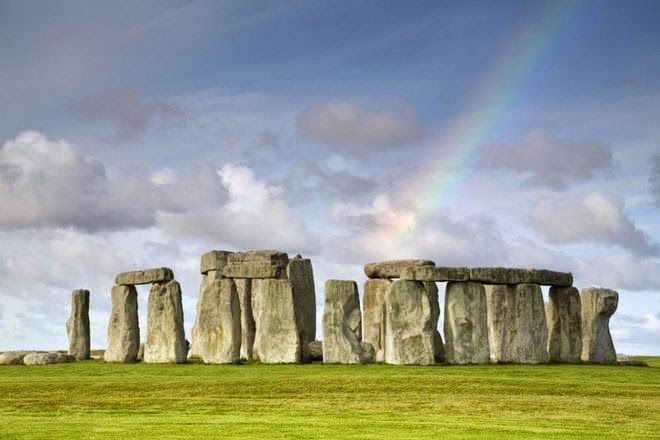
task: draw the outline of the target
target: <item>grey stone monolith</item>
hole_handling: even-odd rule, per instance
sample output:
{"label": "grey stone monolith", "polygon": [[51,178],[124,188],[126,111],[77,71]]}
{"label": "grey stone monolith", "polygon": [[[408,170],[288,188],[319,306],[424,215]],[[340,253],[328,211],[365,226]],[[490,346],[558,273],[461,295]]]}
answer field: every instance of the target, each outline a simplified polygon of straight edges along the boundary
{"label": "grey stone monolith", "polygon": [[115,281],[115,285],[137,285],[167,282],[173,279],[173,271],[169,268],[164,267],[162,268],[157,268],[121,273],[117,274]]}
{"label": "grey stone monolith", "polygon": [[236,286],[233,280],[224,278],[214,280],[205,284],[200,295],[200,311],[197,330],[197,349],[200,357],[204,363],[219,364],[237,363],[240,359],[241,339],[241,317],[239,299]]}
{"label": "grey stone monolith", "polygon": [[85,360],[90,358],[90,335],[89,304],[90,294],[89,290],[80,289],[72,291],[71,315],[66,324],[66,328],[69,341],[69,348],[68,353],[79,360]]}
{"label": "grey stone monolith", "polygon": [[218,271],[222,276],[224,268],[228,263],[228,257],[234,252],[219,250],[213,250],[203,254],[200,259],[200,274],[206,274],[210,271]]}
{"label": "grey stone monolith", "polygon": [[185,338],[181,288],[176,279],[165,283],[153,283],[148,299],[147,324],[147,331],[145,340],[144,357],[144,363],[184,363],[187,357],[188,345]]}
{"label": "grey stone monolith", "polygon": [[24,365],[46,365],[64,363],[74,362],[76,360],[75,356],[58,352],[49,352],[47,353],[29,353],[24,356],[23,361]]}
{"label": "grey stone monolith", "polygon": [[258,298],[255,316],[256,330],[253,355],[263,363],[297,363],[301,361],[301,354],[303,350],[301,346],[300,334],[297,324],[292,284],[287,279],[262,279],[257,284],[257,294],[253,297],[253,312],[255,303],[254,299]]}
{"label": "grey stone monolith", "polygon": [[236,252],[227,256],[228,263],[224,270],[224,277],[236,278],[264,279],[271,278],[282,279],[286,277],[286,269],[289,263],[288,255],[284,252],[271,250],[262,250],[260,251]]}
{"label": "grey stone monolith", "polygon": [[446,285],[444,325],[446,359],[449,364],[487,364],[490,360],[490,352],[488,334],[486,291],[483,284],[475,282],[451,282]]}
{"label": "grey stone monolith", "polygon": [[578,290],[573,287],[551,287],[549,291],[549,301],[546,305],[546,315],[548,330],[548,353],[550,362],[569,363],[579,363],[582,355],[581,301]]}
{"label": "grey stone monolith", "polygon": [[431,308],[431,325],[434,330],[434,357],[436,362],[444,362],[446,357],[444,344],[440,333],[437,329],[440,315],[439,296],[439,292],[435,282],[423,282],[428,297]]}
{"label": "grey stone monolith", "polygon": [[593,287],[583,289],[581,293],[582,349],[582,353],[581,358],[583,362],[599,364],[613,364],[617,362],[616,354],[609,328],[609,320],[616,310],[618,306],[618,293],[613,290]]}
{"label": "grey stone monolith", "polygon": [[112,305],[112,309],[108,327],[107,347],[104,354],[104,360],[107,362],[136,362],[137,356],[140,344],[140,334],[138,318],[138,310],[137,293],[136,288],[132,285],[114,285],[111,293]]}
{"label": "grey stone monolith", "polygon": [[371,343],[376,353],[375,358],[376,362],[383,362],[385,359],[385,299],[387,292],[390,288],[392,283],[389,279],[369,279],[365,282],[363,294],[363,341]]}
{"label": "grey stone monolith", "polygon": [[308,345],[309,357],[310,361],[323,361],[323,345],[322,341],[314,340],[316,341],[311,341]]}
{"label": "grey stone monolith", "polygon": [[562,272],[540,269],[507,268],[499,267],[474,267],[470,269],[469,280],[494,285],[504,284],[508,285],[525,284],[532,284],[556,286],[567,287],[572,285],[573,281],[572,273],[568,272]]}
{"label": "grey stone monolith", "polygon": [[298,326],[301,332],[301,340],[304,345],[316,339],[316,303],[314,279],[312,264],[310,259],[300,257],[300,255],[290,259],[287,268],[287,277],[292,283],[296,308],[296,314],[298,318]]}
{"label": "grey stone monolith", "polygon": [[323,317],[323,363],[360,364],[373,362],[373,347],[362,343],[361,338],[362,322],[360,308],[360,303],[357,285],[354,281],[340,280],[328,280],[325,284],[325,303]]}
{"label": "grey stone monolith", "polygon": [[421,266],[432,266],[436,263],[430,260],[414,259],[404,259],[402,260],[391,260],[374,263],[370,263],[364,266],[364,272],[369,278],[376,279],[385,279],[400,278],[401,272],[407,268]]}
{"label": "grey stone monolith", "polygon": [[387,293],[385,301],[385,321],[386,325],[385,336],[385,362],[389,364],[409,364],[428,365],[434,363],[435,353],[435,329],[432,324],[433,318],[432,307],[424,283],[416,281],[399,280],[393,282]]}
{"label": "grey stone monolith", "polygon": [[202,294],[206,285],[218,279],[222,278],[222,270],[209,270],[202,274],[198,298],[196,306],[196,311],[195,320],[191,329],[191,343],[189,348],[187,357],[188,359],[199,358],[199,353],[197,341],[199,340],[198,324],[202,303]]}
{"label": "grey stone monolith", "polygon": [[516,285],[490,285],[486,287],[488,329],[491,361],[495,363],[522,363],[535,364],[548,362],[547,344],[548,344],[546,319],[542,293],[540,286],[536,284],[518,284]]}
{"label": "grey stone monolith", "polygon": [[401,279],[409,280],[432,282],[467,281],[469,280],[470,269],[466,267],[454,267],[430,266],[413,266],[405,268],[401,272]]}
{"label": "grey stone monolith", "polygon": [[254,359],[253,350],[255,335],[256,330],[252,307],[252,286],[253,280],[249,279],[242,279],[238,278],[234,280],[238,296],[240,311],[241,337],[240,358],[248,360]]}

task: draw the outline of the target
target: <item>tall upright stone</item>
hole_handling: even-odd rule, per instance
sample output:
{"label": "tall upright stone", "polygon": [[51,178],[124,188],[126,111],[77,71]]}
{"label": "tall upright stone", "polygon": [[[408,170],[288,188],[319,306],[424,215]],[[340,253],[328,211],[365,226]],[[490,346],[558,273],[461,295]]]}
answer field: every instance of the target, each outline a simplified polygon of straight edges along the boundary
{"label": "tall upright stone", "polygon": [[140,344],[140,336],[138,316],[138,311],[137,292],[135,286],[131,285],[114,285],[111,293],[112,309],[108,327],[107,347],[103,357],[106,362],[136,362],[137,356]]}
{"label": "tall upright stone", "polygon": [[71,315],[66,324],[66,328],[69,341],[69,354],[74,356],[79,360],[90,359],[90,336],[89,305],[90,293],[88,290],[80,289],[72,291]]}
{"label": "tall upright stone", "polygon": [[297,256],[290,259],[287,268],[287,278],[291,281],[292,285],[297,312],[298,326],[301,332],[301,341],[305,345],[316,339],[316,301],[313,270],[311,260]]}
{"label": "tall upright stone", "polygon": [[[198,341],[200,337],[198,329],[199,329],[199,320],[202,304],[202,295],[206,286],[214,281],[222,278],[222,271],[218,269],[206,270],[201,276],[201,280],[197,304],[196,305],[196,311],[195,320],[191,329],[191,341],[187,357],[190,359],[195,358],[199,358],[200,356],[198,345]],[[202,263],[202,269],[209,267],[209,258],[213,263],[217,260],[207,257],[206,264]],[[216,255],[213,253],[206,253],[205,255]],[[203,263],[206,260],[202,259]]]}
{"label": "tall upright stone", "polygon": [[373,362],[374,350],[371,344],[361,342],[361,332],[362,322],[360,308],[360,303],[357,285],[354,281],[336,280],[328,280],[325,285],[325,304],[323,318],[323,363],[360,364]]}
{"label": "tall upright stone", "polygon": [[488,334],[486,291],[483,284],[475,282],[451,282],[447,284],[445,296],[445,307],[444,326],[446,358],[449,364],[488,364],[490,359],[490,352]]}
{"label": "tall upright stone", "polygon": [[254,298],[258,298],[256,315],[256,331],[254,349],[254,354],[263,363],[297,363],[301,361],[302,346],[296,316],[292,284],[288,279],[261,279],[257,284],[257,294]]}
{"label": "tall upright stone", "polygon": [[167,282],[153,284],[149,294],[148,303],[147,326],[147,332],[144,350],[144,363],[182,363],[186,360],[188,348],[185,338],[181,292],[180,284],[175,279]]}
{"label": "tall upright stone", "polygon": [[439,295],[437,286],[435,282],[423,282],[428,297],[431,308],[431,325],[434,330],[434,357],[436,362],[445,362],[445,347],[440,333],[437,328],[440,316]]}
{"label": "tall upright stone", "polygon": [[240,311],[241,337],[240,358],[250,360],[254,359],[253,350],[256,328],[252,307],[252,284],[254,280],[248,279],[238,279],[234,279],[238,296]]}
{"label": "tall upright stone", "polygon": [[616,310],[618,306],[618,293],[613,290],[601,288],[584,288],[581,293],[582,345],[582,361],[585,362],[601,364],[612,364],[616,363],[616,354],[609,328],[609,320]]}
{"label": "tall upright stone", "polygon": [[547,329],[542,292],[540,286],[536,284],[518,284],[514,285],[490,285],[486,287],[488,329],[491,361],[495,363],[522,363],[535,364],[548,362],[547,339]]}
{"label": "tall upright stone", "polygon": [[549,291],[549,301],[546,305],[546,315],[548,330],[548,350],[550,362],[573,363],[579,363],[582,355],[581,301],[578,290],[573,287],[553,287]]}
{"label": "tall upright stone", "polygon": [[386,324],[385,339],[385,362],[389,364],[413,364],[426,365],[434,363],[435,347],[434,341],[435,333],[432,323],[432,310],[428,294],[423,282],[399,280],[393,282],[391,287],[387,293],[385,301],[385,320]]}
{"label": "tall upright stone", "polygon": [[386,295],[391,286],[392,282],[388,279],[369,279],[365,282],[363,296],[363,341],[371,343],[375,351],[375,360],[382,363],[385,359],[385,301]]}
{"label": "tall upright stone", "polygon": [[240,360],[241,338],[241,320],[239,300],[235,282],[230,279],[216,279],[206,284],[202,290],[199,301],[200,307],[197,332],[198,332],[197,348],[199,352],[199,357],[206,363],[221,364],[236,363]]}

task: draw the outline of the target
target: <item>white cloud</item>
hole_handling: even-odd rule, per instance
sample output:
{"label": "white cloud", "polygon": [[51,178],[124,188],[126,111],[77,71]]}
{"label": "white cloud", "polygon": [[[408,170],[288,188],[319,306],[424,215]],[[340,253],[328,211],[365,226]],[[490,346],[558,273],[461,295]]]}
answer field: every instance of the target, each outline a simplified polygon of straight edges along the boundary
{"label": "white cloud", "polygon": [[660,291],[660,262],[656,259],[647,259],[624,254],[610,254],[608,255],[578,259],[578,266],[575,272],[577,282],[595,286],[629,290],[653,290]]}
{"label": "white cloud", "polygon": [[376,147],[382,147],[408,144],[422,139],[422,129],[414,111],[398,112],[387,110],[375,111],[371,112],[344,101],[329,103],[308,109],[299,115],[296,122],[298,129],[307,135],[323,144],[338,146],[349,147],[354,150],[365,150]]}
{"label": "white cloud", "polygon": [[555,244],[588,243],[595,243],[611,245],[617,245],[639,255],[658,255],[658,245],[643,231],[637,228],[633,220],[625,213],[623,203],[611,194],[594,192],[581,197],[542,198],[531,212],[533,227],[549,242]]}
{"label": "white cloud", "polygon": [[495,145],[484,151],[481,158],[481,166],[520,173],[526,176],[527,182],[534,185],[559,189],[565,188],[572,182],[591,179],[597,175],[612,173],[616,167],[609,147],[596,143],[570,141],[557,138],[551,134],[540,130],[534,130],[527,133],[521,141],[515,144]]}

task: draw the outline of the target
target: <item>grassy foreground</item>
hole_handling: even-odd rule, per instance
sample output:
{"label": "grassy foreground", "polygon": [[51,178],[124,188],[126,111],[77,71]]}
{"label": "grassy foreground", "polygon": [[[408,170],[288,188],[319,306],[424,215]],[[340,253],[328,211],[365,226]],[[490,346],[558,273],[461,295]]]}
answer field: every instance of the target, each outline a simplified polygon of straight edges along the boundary
{"label": "grassy foreground", "polygon": [[407,367],[380,365],[354,366],[330,365],[259,365],[219,366],[195,363],[183,365],[111,365],[95,360],[68,364],[44,366],[0,366],[0,438],[293,438],[536,438],[660,438],[660,358],[643,358],[652,368],[572,365],[520,366],[516,365]]}

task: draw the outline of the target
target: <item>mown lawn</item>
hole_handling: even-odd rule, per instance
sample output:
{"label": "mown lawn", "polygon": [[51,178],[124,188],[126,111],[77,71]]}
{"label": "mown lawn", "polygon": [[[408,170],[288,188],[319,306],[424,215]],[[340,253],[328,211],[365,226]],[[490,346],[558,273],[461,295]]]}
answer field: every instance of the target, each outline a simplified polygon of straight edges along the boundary
{"label": "mown lawn", "polygon": [[407,367],[380,365],[356,366],[324,365],[258,365],[218,366],[195,363],[183,365],[111,365],[96,360],[52,366],[0,366],[0,438],[278,438],[435,438],[660,438],[660,358],[644,358],[651,368],[577,365],[520,366],[516,365]]}

